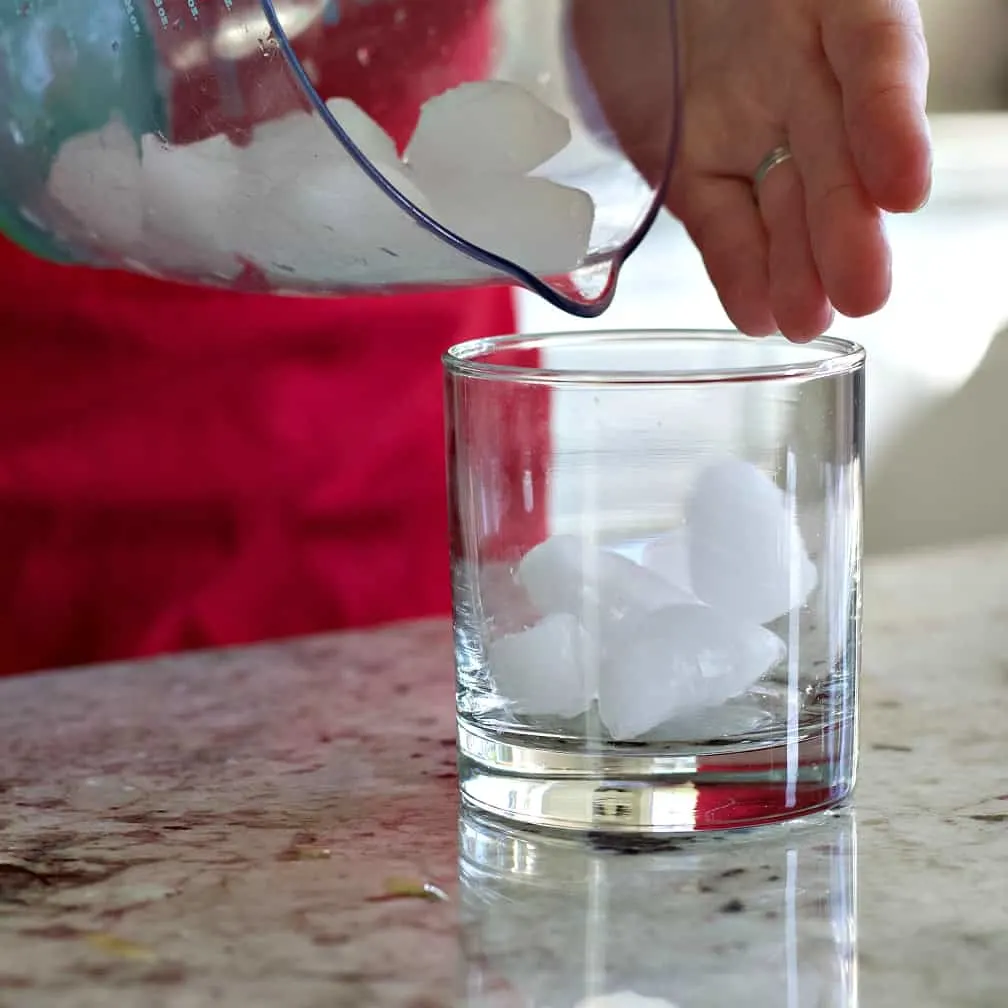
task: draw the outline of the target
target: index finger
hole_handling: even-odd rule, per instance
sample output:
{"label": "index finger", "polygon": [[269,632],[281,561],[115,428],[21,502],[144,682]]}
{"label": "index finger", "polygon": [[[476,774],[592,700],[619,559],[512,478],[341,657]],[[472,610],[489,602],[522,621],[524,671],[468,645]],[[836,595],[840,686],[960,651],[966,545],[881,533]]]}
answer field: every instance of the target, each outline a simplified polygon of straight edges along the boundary
{"label": "index finger", "polygon": [[929,64],[922,20],[917,0],[825,0],[823,7],[823,47],[840,85],[848,138],[861,178],[869,194],[883,210],[906,212],[917,209],[926,201],[931,185],[932,157],[926,110]]}

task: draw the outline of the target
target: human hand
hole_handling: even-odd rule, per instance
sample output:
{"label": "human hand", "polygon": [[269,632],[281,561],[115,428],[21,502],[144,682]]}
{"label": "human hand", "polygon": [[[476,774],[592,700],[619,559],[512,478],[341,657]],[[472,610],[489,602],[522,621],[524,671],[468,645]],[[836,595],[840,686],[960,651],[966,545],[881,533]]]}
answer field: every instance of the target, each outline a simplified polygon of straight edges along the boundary
{"label": "human hand", "polygon": [[[679,0],[684,118],[681,148],[670,184],[668,205],[695,240],[729,317],[741,330],[754,335],[780,331],[793,340],[807,340],[825,331],[836,312],[863,317],[885,305],[891,286],[890,252],[881,213],[915,211],[927,200],[931,178],[931,150],[925,111],[928,63],[917,0]],[[625,5],[606,0],[577,0],[571,14],[574,38],[609,121],[639,168],[652,179],[664,161],[667,138],[668,78],[655,79],[661,61],[648,56],[648,47],[668,47],[668,0],[635,0]],[[753,175],[770,151],[786,144],[794,156],[773,168],[754,194]]]}

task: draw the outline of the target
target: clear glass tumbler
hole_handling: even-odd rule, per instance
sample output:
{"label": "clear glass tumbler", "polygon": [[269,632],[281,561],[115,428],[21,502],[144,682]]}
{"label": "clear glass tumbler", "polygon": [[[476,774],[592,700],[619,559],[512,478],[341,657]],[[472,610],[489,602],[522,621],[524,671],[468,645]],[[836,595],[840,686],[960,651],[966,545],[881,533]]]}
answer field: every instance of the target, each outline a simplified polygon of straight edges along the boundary
{"label": "clear glass tumbler", "polygon": [[547,829],[679,833],[746,827],[796,816],[840,803],[853,788],[857,751],[857,684],[860,654],[864,352],[853,344],[827,337],[805,346],[729,333],[630,332],[490,339],[457,346],[446,354],[449,487],[461,793],[464,804],[485,814]]}

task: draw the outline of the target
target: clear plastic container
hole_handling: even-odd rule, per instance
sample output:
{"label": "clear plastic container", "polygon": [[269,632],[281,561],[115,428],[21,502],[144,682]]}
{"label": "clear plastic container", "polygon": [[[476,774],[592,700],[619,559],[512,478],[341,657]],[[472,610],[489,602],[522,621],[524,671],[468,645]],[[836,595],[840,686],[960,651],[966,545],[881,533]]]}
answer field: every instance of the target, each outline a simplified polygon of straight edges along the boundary
{"label": "clear plastic container", "polygon": [[[514,279],[581,316],[600,314],[612,296],[619,267],[648,230],[662,202],[664,172],[645,181],[610,129],[575,40],[570,0],[90,0],[12,0],[0,13],[0,232],[39,256],[239,289],[332,294]],[[628,68],[625,88],[662,80],[653,144],[674,157],[678,118],[675,0],[634,0],[649,4],[665,45],[654,46],[653,67]],[[621,66],[604,33],[589,55],[592,66]],[[606,0],[586,0],[597,13]]]}

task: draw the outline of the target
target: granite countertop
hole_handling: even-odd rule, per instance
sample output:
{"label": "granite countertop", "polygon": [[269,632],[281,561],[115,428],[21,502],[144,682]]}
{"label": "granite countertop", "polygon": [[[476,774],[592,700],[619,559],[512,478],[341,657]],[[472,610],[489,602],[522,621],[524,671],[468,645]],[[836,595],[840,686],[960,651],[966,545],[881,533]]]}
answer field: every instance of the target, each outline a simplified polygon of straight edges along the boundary
{"label": "granite countertop", "polygon": [[[805,823],[730,837],[677,843],[674,850],[623,852],[510,835],[457,818],[449,632],[440,624],[414,625],[245,651],[0,681],[0,1005],[148,1008],[272,1005],[300,1008],[571,1008],[582,1003],[609,1008],[724,1008],[745,1006],[1004,1008],[1008,990],[1008,542],[874,563],[867,571],[862,772],[855,807]],[[621,991],[659,1000],[600,998]]]}

